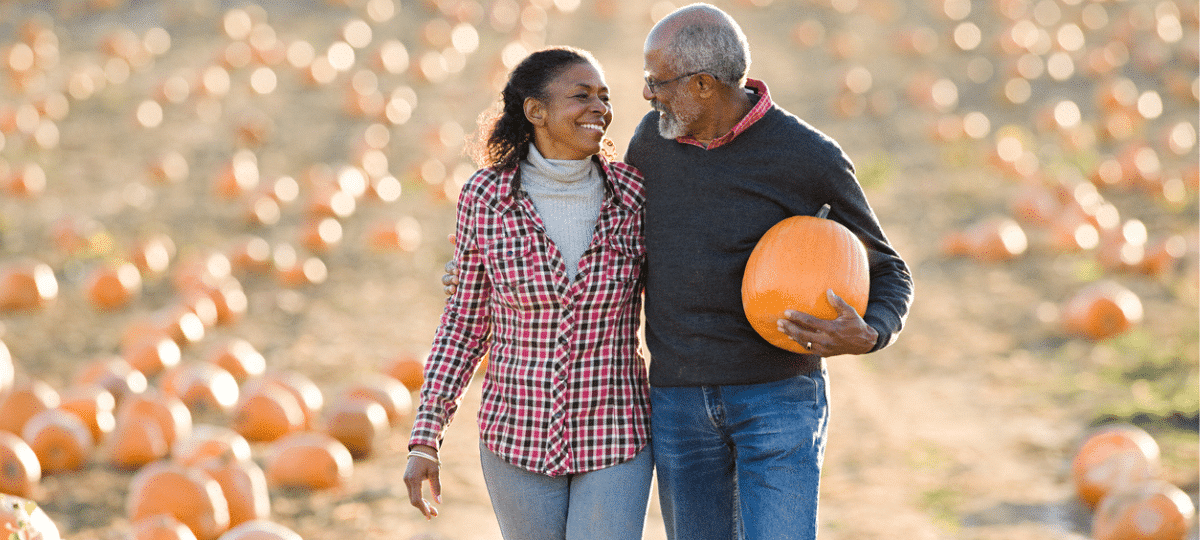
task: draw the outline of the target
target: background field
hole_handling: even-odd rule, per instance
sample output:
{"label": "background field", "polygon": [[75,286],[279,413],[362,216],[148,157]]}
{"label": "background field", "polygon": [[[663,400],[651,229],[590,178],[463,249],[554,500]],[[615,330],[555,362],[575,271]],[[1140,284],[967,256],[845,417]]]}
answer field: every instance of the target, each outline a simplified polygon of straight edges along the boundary
{"label": "background field", "polygon": [[[915,273],[916,303],[897,344],[871,356],[830,358],[834,416],[822,490],[822,539],[1059,539],[1088,537],[1091,512],[1075,499],[1069,473],[1075,446],[1091,427],[1123,421],[1147,428],[1163,449],[1164,477],[1197,499],[1198,323],[1197,5],[1183,0],[743,0],[715,2],[742,23],[754,52],[751,76],[766,81],[776,101],[843,143],[886,230]],[[359,378],[374,376],[394,357],[426,351],[441,311],[440,274],[448,257],[455,190],[476,167],[462,155],[462,143],[514,60],[547,43],[591,49],[604,66],[617,114],[609,134],[620,152],[647,106],[641,98],[641,40],[672,4],[609,0],[361,0],[240,2],[105,0],[48,2],[0,0],[0,264],[36,260],[54,269],[58,298],[42,307],[0,312],[0,339],[12,353],[19,377],[66,389],[90,360],[116,353],[130,329],[162,321],[185,297],[181,283],[205,261],[225,256],[249,303],[244,317],[183,345],[183,362],[196,362],[229,337],[245,338],[262,352],[271,368],[308,375],[330,398]],[[427,524],[407,503],[401,480],[408,426],[400,424],[342,488],[312,493],[272,489],[273,517],[310,539],[355,538],[498,539],[478,465],[473,418],[478,389],[474,386],[446,441],[442,516]],[[99,456],[82,471],[45,476],[35,498],[70,539],[121,538],[129,528],[124,499],[131,472],[111,468]],[[1106,279],[1137,294],[1145,316],[1129,330],[1108,339],[1091,340],[1063,330],[1063,307],[1079,290]],[[91,269],[131,258],[139,241],[168,234],[177,250],[166,273],[144,273],[140,296],[117,310],[96,309],[83,293]],[[948,237],[999,217],[1020,228],[1027,248],[1008,257],[946,251]],[[290,260],[311,261],[318,280],[295,285],[278,277]],[[250,238],[270,247],[265,265],[247,265],[236,255]],[[1152,272],[1135,263],[1139,238],[1146,253],[1172,246]],[[1081,215],[1102,242],[1070,248]],[[390,222],[408,241],[381,245],[374,234]],[[652,502],[646,538],[663,538],[657,504]],[[309,229],[327,218],[325,242],[314,241]],[[229,170],[236,165],[241,188],[229,189]]]}

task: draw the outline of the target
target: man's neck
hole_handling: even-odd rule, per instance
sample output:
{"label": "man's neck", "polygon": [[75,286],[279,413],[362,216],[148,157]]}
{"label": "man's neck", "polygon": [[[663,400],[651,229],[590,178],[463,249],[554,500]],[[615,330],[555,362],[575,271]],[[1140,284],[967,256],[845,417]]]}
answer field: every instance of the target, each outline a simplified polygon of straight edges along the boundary
{"label": "man's neck", "polygon": [[749,112],[754,106],[755,100],[750,96],[750,92],[744,88],[739,88],[721,96],[714,106],[714,119],[692,136],[699,142],[706,145],[730,132]]}

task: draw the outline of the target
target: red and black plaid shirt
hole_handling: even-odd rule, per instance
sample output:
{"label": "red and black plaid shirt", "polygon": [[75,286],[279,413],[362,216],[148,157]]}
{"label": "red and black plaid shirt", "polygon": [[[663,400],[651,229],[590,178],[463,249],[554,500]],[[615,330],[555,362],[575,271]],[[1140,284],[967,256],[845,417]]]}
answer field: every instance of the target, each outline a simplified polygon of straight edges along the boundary
{"label": "red and black plaid shirt", "polygon": [[643,191],[641,174],[629,165],[597,159],[605,178],[605,195],[591,244],[582,256],[575,281],[568,281],[563,255],[549,239],[531,200],[521,189],[517,170],[480,169],[465,185],[458,200],[455,259],[460,270],[458,291],[448,299],[425,369],[425,379],[409,444],[438,446],[480,359],[489,353],[478,420],[482,440],[490,450],[516,466],[549,476],[585,472],[617,464],[633,457],[649,439],[649,401],[645,362],[639,351],[638,335],[644,280]]}

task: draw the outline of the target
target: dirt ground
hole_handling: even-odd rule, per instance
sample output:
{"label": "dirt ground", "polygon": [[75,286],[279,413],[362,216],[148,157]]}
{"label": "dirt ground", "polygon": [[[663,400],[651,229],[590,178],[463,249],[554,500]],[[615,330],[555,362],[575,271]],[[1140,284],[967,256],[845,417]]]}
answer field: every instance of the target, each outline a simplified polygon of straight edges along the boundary
{"label": "dirt ground", "polygon": [[[1197,7],[1181,0],[1012,0],[989,2],[869,0],[715,1],[741,21],[754,52],[751,76],[767,82],[776,101],[837,139],[851,156],[884,228],[915,274],[916,300],[900,341],[875,355],[829,358],[833,418],[822,483],[822,539],[1076,539],[1089,537],[1091,512],[1074,497],[1069,466],[1076,444],[1097,423],[1132,422],[1152,432],[1163,450],[1164,477],[1197,499],[1200,452],[1196,423],[1200,345],[1197,291]],[[448,256],[454,186],[476,168],[461,155],[462,140],[495,93],[495,79],[524,51],[550,43],[591,49],[605,67],[617,115],[609,134],[620,151],[647,106],[641,98],[641,39],[671,4],[608,0],[345,0],[284,2],[101,0],[66,2],[0,0],[0,263],[32,259],[51,265],[59,285],[57,299],[42,308],[0,312],[0,338],[12,353],[19,376],[65,389],[87,361],[117,352],[125,330],[178,304],[177,275],[212,253],[229,255],[249,237],[264,239],[279,262],[291,251],[320,260],[328,275],[318,284],[284,286],[270,270],[232,269],[248,297],[246,315],[237,323],[207,328],[203,340],[183,346],[183,362],[198,361],[224,338],[241,337],[258,347],[272,369],[300,371],[329,397],[398,356],[426,351],[444,301],[438,281]],[[401,480],[408,424],[395,425],[374,456],[357,462],[346,486],[316,493],[272,488],[272,518],[309,538],[488,540],[499,538],[478,466],[474,384],[443,448],[442,515],[428,523],[408,504]],[[1126,222],[1139,220],[1151,242],[1179,234],[1187,250],[1163,274],[1147,275],[1102,264],[1098,249],[1061,252],[1052,226],[1022,221],[1029,249],[1009,261],[988,262],[945,254],[942,238],[991,216],[1012,216],[1014,198],[1028,185],[1086,185],[1110,161],[1125,166],[1121,181],[1100,183],[1094,193]],[[44,476],[35,498],[70,539],[120,539],[130,529],[124,506],[130,475],[96,460],[81,471]],[[178,251],[166,275],[146,275],[140,297],[116,312],[96,310],[82,294],[88,271],[103,262],[127,259],[137,242],[158,232],[171,236]],[[1063,331],[1060,309],[1073,293],[1099,278],[1117,281],[1139,295],[1146,316],[1128,332],[1099,342]],[[339,171],[357,170],[382,187],[393,177],[403,189],[397,199],[360,195],[351,210],[335,216],[342,238],[326,248],[307,243],[305,233]],[[253,153],[258,187],[227,198],[213,190],[239,150]],[[406,250],[381,248],[370,240],[379,222],[402,219],[420,239]],[[252,213],[257,196],[293,178],[298,197],[279,197],[276,219]],[[45,189],[23,193],[14,187],[30,163],[44,171]],[[166,180],[153,166],[172,151],[186,163],[186,173]],[[644,538],[665,538],[653,496]],[[401,43],[406,54],[387,56],[388,44]]]}

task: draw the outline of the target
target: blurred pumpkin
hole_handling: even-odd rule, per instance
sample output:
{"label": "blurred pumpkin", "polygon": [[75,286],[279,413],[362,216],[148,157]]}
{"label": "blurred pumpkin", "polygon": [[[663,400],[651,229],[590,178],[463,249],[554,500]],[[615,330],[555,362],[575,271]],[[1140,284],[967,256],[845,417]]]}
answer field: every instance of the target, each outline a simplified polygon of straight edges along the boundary
{"label": "blurred pumpkin", "polygon": [[273,441],[290,433],[304,429],[305,419],[303,408],[296,396],[281,387],[264,384],[257,387],[246,387],[238,404],[235,408],[231,426],[249,441],[254,442]]}
{"label": "blurred pumpkin", "polygon": [[248,379],[264,374],[266,369],[266,361],[263,355],[247,340],[240,338],[231,338],[210,350],[205,360],[227,370],[239,383],[244,382]]}
{"label": "blurred pumpkin", "polygon": [[24,497],[31,496],[34,489],[41,480],[41,467],[36,455],[28,443],[16,434],[5,431],[0,431],[0,493],[9,494]]}
{"label": "blurred pumpkin", "polygon": [[12,359],[11,353],[4,342],[0,340],[0,395],[6,393],[13,385],[15,378],[15,366]]}
{"label": "blurred pumpkin", "polygon": [[170,449],[159,423],[152,418],[133,415],[118,419],[113,431],[105,440],[101,450],[102,459],[115,468],[125,470],[136,470],[148,464],[159,460],[168,456]]}
{"label": "blurred pumpkin", "polygon": [[259,519],[246,522],[232,528],[221,536],[218,540],[303,540],[301,536],[289,528],[277,522],[264,519]]}
{"label": "blurred pumpkin", "polygon": [[342,443],[325,433],[310,431],[293,433],[273,442],[268,451],[265,468],[269,484],[274,486],[313,490],[327,489],[341,486],[351,477],[354,468],[353,459],[349,451]]}
{"label": "blurred pumpkin", "polygon": [[149,464],[137,471],[130,481],[126,502],[126,517],[132,522],[160,514],[171,515],[189,527],[199,540],[214,540],[229,528],[230,519],[228,506],[219,483],[204,471],[165,460]]}
{"label": "blurred pumpkin", "polygon": [[868,261],[865,249],[860,240],[842,225],[825,217],[827,208],[816,216],[794,216],[777,223],[764,234],[750,255],[743,278],[742,297],[746,315],[755,331],[773,345],[796,353],[808,353],[808,349],[777,329],[777,320],[784,318],[784,310],[792,309],[823,319],[834,319],[838,314],[827,299],[826,291],[831,289],[861,315],[866,309],[869,285]]}
{"label": "blurred pumpkin", "polygon": [[281,370],[267,373],[246,383],[246,387],[255,388],[261,385],[267,385],[276,386],[285,390],[295,396],[304,416],[304,429],[310,429],[315,426],[320,412],[324,404],[324,396],[321,390],[311,378],[296,370]]}
{"label": "blurred pumpkin", "polygon": [[1105,495],[1122,486],[1141,482],[1155,477],[1159,469],[1160,449],[1154,438],[1143,429],[1127,424],[1115,424],[1102,427],[1087,436],[1079,446],[1072,461],[1072,479],[1078,496],[1090,507],[1095,507]]}
{"label": "blurred pumpkin", "polygon": [[53,270],[47,264],[36,261],[21,261],[12,263],[0,268],[0,310],[30,310],[42,308],[58,297],[58,282]]}
{"label": "blurred pumpkin", "polygon": [[394,426],[399,424],[413,412],[413,406],[411,393],[405,385],[392,377],[383,377],[373,376],[364,379],[346,388],[343,393],[343,397],[359,397],[368,399],[380,404],[386,413],[389,424]]}
{"label": "blurred pumpkin", "polygon": [[1080,290],[1066,302],[1062,310],[1062,320],[1064,328],[1068,333],[1076,335],[1092,340],[1101,340],[1125,332],[1142,321],[1143,315],[1143,306],[1137,294],[1120,284],[1110,280],[1102,280],[1091,284]]}
{"label": "blurred pumpkin", "polygon": [[164,373],[160,384],[163,392],[176,397],[182,401],[194,415],[202,415],[225,414],[232,411],[238,400],[240,390],[237,382],[228,371],[214,364],[206,362],[193,362],[178,365]]}
{"label": "blurred pumpkin", "polygon": [[220,485],[228,506],[231,526],[235,526],[248,521],[269,518],[271,509],[269,489],[264,471],[258,464],[249,459],[240,459],[231,453],[221,455],[209,458],[198,463],[197,467],[209,474]]}
{"label": "blurred pumpkin", "polygon": [[154,421],[159,427],[168,447],[172,445],[176,440],[187,436],[192,428],[192,415],[186,405],[178,398],[156,389],[151,389],[144,393],[128,398],[119,406],[116,414],[119,423],[134,418],[144,418]]}
{"label": "blurred pumpkin", "polygon": [[324,431],[344,445],[355,459],[364,459],[371,456],[379,442],[388,435],[390,426],[385,409],[376,401],[364,397],[342,396],[327,411]]}
{"label": "blurred pumpkin", "polygon": [[131,524],[127,540],[197,540],[195,535],[188,526],[173,516],[165,513],[146,517],[135,521]]}
{"label": "blurred pumpkin", "polygon": [[21,436],[30,445],[38,459],[44,474],[78,470],[83,468],[90,460],[94,444],[91,431],[84,422],[72,414],[59,409],[48,409],[35,414],[25,425]]}
{"label": "blurred pumpkin", "polygon": [[115,264],[101,264],[92,269],[86,278],[84,285],[85,296],[94,308],[107,311],[116,310],[124,307],[131,301],[141,294],[142,286],[141,273],[134,264],[126,262]]}
{"label": "blurred pumpkin", "polygon": [[116,402],[113,394],[101,386],[95,384],[84,386],[75,386],[64,391],[61,395],[60,409],[77,417],[88,427],[94,444],[99,444],[107,434],[115,428],[115,410]]}
{"label": "blurred pumpkin", "polygon": [[223,425],[209,424],[196,424],[189,435],[178,440],[171,448],[171,457],[176,461],[186,465],[195,465],[210,458],[227,455],[239,460],[249,460],[252,456],[252,451],[248,440],[231,428]]}
{"label": "blurred pumpkin", "polygon": [[5,431],[20,435],[27,421],[39,412],[57,407],[60,402],[60,396],[56,390],[48,384],[40,380],[33,379],[17,383],[7,394],[0,396],[0,431]]}
{"label": "blurred pumpkin", "polygon": [[1187,536],[1195,517],[1195,506],[1189,496],[1182,489],[1165,481],[1153,480],[1133,485],[1105,496],[1093,516],[1092,527],[1092,537],[1096,540],[1184,540]]}
{"label": "blurred pumpkin", "polygon": [[117,406],[127,396],[140,394],[148,390],[148,381],[144,373],[134,368],[124,357],[113,355],[99,357],[88,362],[77,372],[73,380],[75,385],[80,386],[97,385],[111,393]]}
{"label": "blurred pumpkin", "polygon": [[400,381],[410,392],[419,390],[424,381],[424,361],[416,357],[406,353],[402,353],[389,361],[383,366],[384,373]]}

